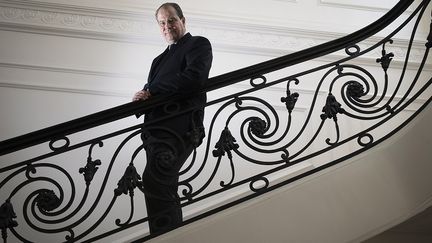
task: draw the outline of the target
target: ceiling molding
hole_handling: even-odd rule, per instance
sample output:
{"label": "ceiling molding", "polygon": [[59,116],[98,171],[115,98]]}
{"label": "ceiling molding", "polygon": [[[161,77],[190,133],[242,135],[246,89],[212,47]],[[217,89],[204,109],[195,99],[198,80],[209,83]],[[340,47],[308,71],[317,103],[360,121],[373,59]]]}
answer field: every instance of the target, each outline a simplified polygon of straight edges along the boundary
{"label": "ceiling molding", "polygon": [[[159,31],[152,21],[137,13],[126,13],[122,11],[118,12],[83,8],[76,9],[63,6],[54,8],[56,12],[46,10],[3,6],[0,2],[0,30],[23,32],[71,37],[127,42],[133,42],[153,44],[160,43]],[[215,47],[220,47],[228,51],[238,51],[269,55],[269,53],[279,56],[284,53],[289,53],[312,47],[343,36],[346,34],[323,31],[304,30],[293,28],[230,22],[219,20],[200,19],[192,17],[188,25],[193,34],[203,35],[209,38]],[[395,59],[403,58],[406,54],[402,45],[408,41],[402,39],[396,39],[394,43],[401,43],[392,45],[392,50],[395,54]],[[410,57],[415,61],[421,60],[425,42],[416,41]],[[372,37],[360,45],[367,46],[380,40],[378,38]],[[368,55],[380,57],[380,49]],[[48,6],[36,6],[41,9]],[[48,7],[52,8],[51,3]]]}
{"label": "ceiling molding", "polygon": [[68,30],[72,29],[84,31],[103,32],[123,34],[142,34],[146,33],[150,26],[150,23],[143,18],[138,19],[133,15],[123,15],[123,13],[115,12],[117,13],[98,11],[100,12],[96,15],[92,12],[84,11],[77,13],[70,11],[60,11],[33,9],[27,9],[15,7],[6,7],[0,5],[0,22],[2,25],[7,24],[13,24],[25,26],[32,26],[42,28],[55,28]]}

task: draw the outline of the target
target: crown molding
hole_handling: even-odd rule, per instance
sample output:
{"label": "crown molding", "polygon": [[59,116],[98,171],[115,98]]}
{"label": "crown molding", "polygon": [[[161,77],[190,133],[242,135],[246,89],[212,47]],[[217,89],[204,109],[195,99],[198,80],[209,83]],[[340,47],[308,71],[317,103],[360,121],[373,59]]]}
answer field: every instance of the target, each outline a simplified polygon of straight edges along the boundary
{"label": "crown molding", "polygon": [[[45,5],[26,5],[25,8],[5,6],[10,4],[0,3],[0,30],[4,30],[31,33],[113,41],[146,43],[153,44],[160,43],[159,32],[152,19],[148,17],[150,13],[143,13],[107,10],[91,8],[73,7],[49,4]],[[188,26],[192,33],[206,36],[210,39],[215,47],[234,52],[245,52],[268,56],[277,56],[312,47],[343,36],[346,33],[335,33],[324,31],[305,30],[293,28],[241,23],[235,23],[225,20],[213,20],[191,17]],[[425,44],[416,40],[411,56],[412,60],[417,61],[421,59],[420,53]],[[401,45],[393,45],[395,56],[395,60],[406,55]],[[372,37],[362,45],[366,46],[380,40],[376,37]],[[407,43],[405,39],[396,39],[394,43]],[[381,56],[377,50],[369,55],[376,57]]]}
{"label": "crown molding", "polygon": [[130,8],[132,7],[126,8],[119,5],[114,5],[111,3],[116,3],[119,1],[106,1],[102,8],[100,2],[91,4],[88,4],[93,2],[91,1],[85,1],[81,4],[77,4],[77,1],[70,1],[71,2],[76,4],[69,4],[69,1],[45,1],[29,0],[2,0],[0,3],[0,7],[18,8],[26,10],[33,10],[45,12],[52,12],[69,14],[76,15],[83,15],[98,16],[107,18],[115,16],[118,17],[124,17],[129,19],[133,19],[142,20],[143,15],[148,15],[153,14],[154,9],[146,7],[136,8],[138,7]]}
{"label": "crown molding", "polygon": [[20,26],[24,27],[40,29],[47,28],[57,28],[60,33],[63,30],[76,30],[84,32],[100,32],[116,34],[132,34],[137,35],[146,33],[150,26],[150,23],[147,18],[143,18],[139,13],[134,13],[130,12],[83,8],[68,8],[64,6],[55,8],[46,9],[40,6],[30,7],[25,8],[4,6],[4,4],[0,3],[0,25],[16,26],[19,32]]}

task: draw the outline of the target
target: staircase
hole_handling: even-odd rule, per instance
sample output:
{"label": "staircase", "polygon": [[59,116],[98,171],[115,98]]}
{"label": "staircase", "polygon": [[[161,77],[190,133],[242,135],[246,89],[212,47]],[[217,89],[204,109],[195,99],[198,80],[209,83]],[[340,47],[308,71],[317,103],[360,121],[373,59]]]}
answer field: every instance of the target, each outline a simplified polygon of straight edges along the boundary
{"label": "staircase", "polygon": [[[431,74],[428,59],[432,38],[431,33],[418,47],[416,34],[424,18],[430,23],[427,10],[430,1],[400,1],[380,19],[362,29],[332,41],[211,78],[202,92],[208,93],[205,122],[207,135],[204,142],[189,159],[181,173],[180,192],[185,221],[179,228],[159,236],[149,235],[140,175],[145,165],[145,153],[139,136],[146,130],[134,115],[156,107],[174,107],[181,96],[156,97],[148,101],[128,103],[0,142],[0,189],[1,197],[0,226],[4,242],[143,242],[224,242],[361,242],[397,224],[430,206],[432,181],[428,176],[431,166],[429,162],[430,128]],[[341,58],[320,64],[316,59],[335,55]],[[406,43],[397,36],[402,30],[412,34]],[[304,63],[316,63],[313,68],[301,68]],[[373,35],[385,32],[385,37],[379,39]],[[373,70],[358,63],[376,66]],[[412,59],[414,55],[421,57],[418,62]]]}

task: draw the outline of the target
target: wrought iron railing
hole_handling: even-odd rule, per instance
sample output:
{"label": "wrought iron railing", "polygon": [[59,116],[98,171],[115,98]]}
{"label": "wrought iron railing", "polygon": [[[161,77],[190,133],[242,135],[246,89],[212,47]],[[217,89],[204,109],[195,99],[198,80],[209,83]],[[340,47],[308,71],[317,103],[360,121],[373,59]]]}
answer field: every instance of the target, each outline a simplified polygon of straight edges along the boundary
{"label": "wrought iron railing", "polygon": [[[180,174],[180,194],[186,224],[245,201],[341,162],[371,148],[391,136],[411,121],[432,100],[427,92],[432,80],[424,70],[432,41],[432,33],[425,41],[424,52],[417,65],[412,65],[411,52],[419,24],[430,1],[423,1],[408,14],[403,14],[413,2],[403,0],[380,19],[363,29],[345,37],[292,54],[212,78],[201,92],[208,92],[209,100],[206,105],[205,125],[207,135],[202,145],[192,153]],[[139,232],[147,220],[142,193],[136,189],[145,190],[139,174],[145,165],[145,152],[140,138],[147,128],[134,118],[136,113],[143,113],[157,107],[176,107],[176,101],[183,97],[178,96],[156,97],[147,101],[130,103],[42,130],[0,142],[1,165],[0,172],[0,193],[3,203],[0,208],[0,227],[4,241],[14,239],[25,242],[70,241],[90,242],[128,231]],[[400,31],[410,27],[411,36],[405,48],[402,65],[392,69],[394,39]],[[304,63],[339,51],[346,51],[340,59],[304,71],[298,71]],[[382,71],[373,73],[355,62],[357,57],[377,55],[376,62],[364,64],[369,66],[377,65]],[[389,31],[385,37],[373,43],[368,39],[399,19],[401,24]],[[308,92],[301,88],[302,84],[313,84],[313,92]],[[223,97],[211,95],[215,93],[230,92]],[[417,104],[412,114],[404,111]],[[142,241],[154,236],[148,235],[138,239]],[[343,129],[354,124],[360,128]],[[175,111],[165,119],[178,115]],[[420,103],[419,96],[426,97]]]}

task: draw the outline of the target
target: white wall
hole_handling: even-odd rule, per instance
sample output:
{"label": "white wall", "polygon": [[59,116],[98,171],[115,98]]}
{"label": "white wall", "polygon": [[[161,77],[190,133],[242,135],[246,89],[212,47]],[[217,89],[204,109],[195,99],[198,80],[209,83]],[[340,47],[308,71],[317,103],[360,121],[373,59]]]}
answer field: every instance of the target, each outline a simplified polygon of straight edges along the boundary
{"label": "white wall", "polygon": [[[0,111],[2,115],[0,126],[0,141],[129,102],[134,92],[144,85],[152,59],[166,47],[154,22],[154,11],[163,1],[132,0],[116,1],[52,0],[34,1],[15,0],[11,1],[0,1]],[[214,59],[210,76],[215,76],[244,67],[307,48],[341,37],[365,26],[382,16],[396,1],[360,1],[316,0],[218,1],[206,2],[191,0],[179,1],[185,12],[188,30],[195,35],[203,35],[209,38],[214,48]],[[291,87],[295,92],[299,92],[301,97],[292,116],[296,118],[294,125],[297,130],[306,117],[310,103],[316,87],[324,72],[319,72],[301,78],[301,85]],[[425,18],[416,37],[407,74],[407,80],[412,79],[421,57],[430,22]],[[403,31],[387,49],[395,53],[390,77],[396,80],[406,53],[404,48],[409,36],[409,31]],[[292,67],[268,76],[269,80],[289,75],[345,57],[344,53],[340,52],[313,61],[305,65]],[[261,93],[261,97],[272,103],[282,118],[286,116],[285,108],[279,100],[285,93],[285,85],[280,85]],[[352,63],[360,65],[381,79],[383,73],[375,60],[381,56],[381,47]],[[351,146],[332,152],[316,160],[310,160],[296,169],[301,171],[328,162],[349,150]],[[130,159],[130,154],[125,154],[110,176],[113,189]],[[248,81],[229,88],[209,93],[210,100],[234,91],[249,88]],[[341,128],[345,136],[368,126],[348,119]],[[127,118],[106,129],[110,131],[139,123],[135,118]],[[24,159],[24,155],[2,157],[0,163],[9,165]],[[224,167],[220,178],[213,187],[217,187],[220,180],[228,180],[231,173],[227,161],[223,161]],[[321,109],[328,92],[328,82],[319,93],[317,109]],[[105,145],[105,152],[97,152],[99,157],[109,161],[111,154],[108,148],[115,149],[114,145]],[[389,31],[385,31],[359,45],[364,49]],[[260,170],[249,166],[237,173],[241,177]],[[409,115],[423,102],[426,95],[414,103],[404,114]],[[334,138],[334,127],[330,123],[323,138]],[[315,119],[307,133],[307,140],[318,125],[319,119]],[[421,81],[431,76],[431,66],[427,65]],[[86,156],[77,155],[80,167],[85,162]],[[77,165],[65,162],[64,166],[76,171]],[[216,125],[216,136],[224,125],[222,121]],[[199,209],[191,208],[185,215],[192,215]],[[138,172],[142,171],[144,165],[137,162]],[[208,107],[208,115],[219,106]],[[145,215],[145,209],[141,204],[140,214]],[[131,145],[139,145],[139,139],[135,139]],[[268,159],[267,155],[256,155],[261,159]],[[310,149],[321,148],[321,142]],[[240,123],[234,123],[230,128],[234,129]],[[215,143],[217,138],[213,136],[211,144]],[[103,174],[105,167],[97,173]],[[211,117],[206,117],[208,125]],[[240,116],[238,122],[245,118]],[[83,176],[76,173],[77,178]]]}

